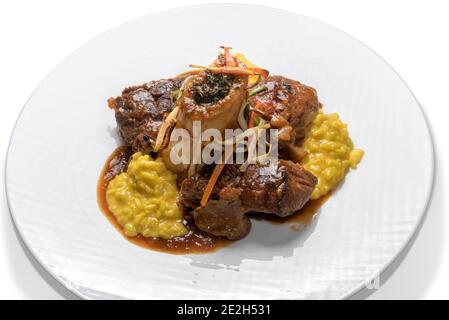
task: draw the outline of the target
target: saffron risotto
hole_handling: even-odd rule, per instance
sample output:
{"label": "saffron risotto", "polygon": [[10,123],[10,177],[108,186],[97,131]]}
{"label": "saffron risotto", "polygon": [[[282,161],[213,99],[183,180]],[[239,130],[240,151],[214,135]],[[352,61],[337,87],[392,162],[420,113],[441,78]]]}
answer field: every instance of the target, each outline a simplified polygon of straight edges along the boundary
{"label": "saffron risotto", "polygon": [[312,194],[311,199],[316,199],[326,194],[338,186],[350,169],[355,169],[364,155],[364,151],[360,149],[355,149],[352,141],[349,136],[347,125],[341,121],[337,113],[329,114],[325,114],[320,111],[316,116],[307,131],[304,142],[301,148],[305,155],[300,164],[307,170],[317,177],[318,182]]}
{"label": "saffron risotto", "polygon": [[167,169],[161,159],[154,160],[148,155],[138,152],[133,155],[126,171],[118,175],[109,183],[106,193],[106,199],[109,209],[114,215],[118,222],[123,228],[126,236],[136,236],[140,234],[145,237],[154,237],[166,239],[185,235],[188,231],[183,222],[183,215],[177,204],[178,191],[176,183],[176,175]]}

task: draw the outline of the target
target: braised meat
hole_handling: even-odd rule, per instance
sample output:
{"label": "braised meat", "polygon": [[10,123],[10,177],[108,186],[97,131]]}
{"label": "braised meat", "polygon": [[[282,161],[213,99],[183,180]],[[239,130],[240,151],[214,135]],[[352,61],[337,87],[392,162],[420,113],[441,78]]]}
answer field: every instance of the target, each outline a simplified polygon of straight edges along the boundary
{"label": "braised meat", "polygon": [[289,144],[298,145],[302,143],[305,133],[306,128],[313,119],[319,110],[320,106],[315,89],[300,83],[300,82],[280,76],[269,76],[261,85],[266,87],[267,89],[256,95],[249,98],[249,102],[253,108],[257,107],[261,108],[261,111],[269,117],[271,128],[279,128],[279,142],[281,148]]}
{"label": "braised meat", "polygon": [[166,115],[172,111],[174,107],[172,92],[179,89],[183,79],[174,78],[172,79],[164,79],[150,82],[143,85],[126,88],[119,97],[110,99],[109,104],[114,110],[117,123],[120,134],[124,142],[132,147],[134,151],[148,152],[152,151],[160,127]]}
{"label": "braised meat", "polygon": [[242,191],[238,188],[224,187],[219,193],[219,200],[210,200],[205,207],[200,207],[193,211],[193,216],[196,226],[201,230],[205,232],[232,240],[239,240],[248,234],[251,228],[251,222],[249,218],[245,216],[240,196]]}
{"label": "braised meat", "polygon": [[[300,148],[307,128],[321,107],[315,89],[281,76],[268,76],[268,71],[256,67],[246,68],[245,64],[230,55],[230,48],[224,47],[224,51],[208,68],[192,65],[199,70],[185,73],[177,78],[152,81],[143,85],[126,88],[119,97],[109,99],[109,106],[114,110],[119,131],[123,141],[135,151],[146,153],[155,152],[169,170],[177,174],[180,191],[178,204],[201,231],[233,240],[241,239],[249,233],[252,224],[246,213],[257,212],[286,217],[301,209],[309,201],[318,179],[299,164],[304,152]],[[268,164],[249,164],[243,172],[238,164],[228,164],[223,167],[217,167],[211,180],[214,165],[198,165],[198,161],[208,141],[202,140],[197,151],[192,148],[196,146],[192,139],[184,141],[186,131],[190,138],[196,138],[196,121],[200,121],[199,133],[211,129],[217,129],[223,136],[224,130],[257,126],[254,111],[267,121],[248,133],[257,133],[260,128],[270,127],[279,130],[278,138],[280,159]],[[254,96],[248,97],[248,83],[249,76],[262,80]],[[185,153],[181,149],[182,159],[172,159],[173,154],[179,154],[179,147],[190,147],[193,152]],[[169,139],[175,128],[183,134],[181,142]],[[246,107],[248,102],[252,108],[248,116]],[[249,160],[251,149],[248,145],[246,152]],[[206,188],[210,179],[212,184]]]}
{"label": "braised meat", "polygon": [[283,217],[288,216],[301,209],[309,199],[317,181],[316,177],[297,164],[287,160],[279,160],[276,165],[262,165],[258,164],[250,165],[245,172],[241,172],[238,165],[226,165],[214,187],[211,198],[205,207],[201,207],[200,201],[213,169],[209,166],[205,166],[193,176],[183,181],[180,192],[179,205],[185,210],[191,212],[198,228],[206,232],[233,240],[242,239],[250,230],[251,224],[249,219],[245,214],[249,212],[260,212],[277,215]]}

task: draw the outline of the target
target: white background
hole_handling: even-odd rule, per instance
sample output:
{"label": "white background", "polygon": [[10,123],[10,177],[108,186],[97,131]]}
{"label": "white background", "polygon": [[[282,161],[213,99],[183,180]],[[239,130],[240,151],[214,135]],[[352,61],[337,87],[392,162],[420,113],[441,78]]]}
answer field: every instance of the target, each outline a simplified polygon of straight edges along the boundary
{"label": "white background", "polygon": [[[363,292],[355,298],[387,299],[449,299],[449,291],[445,288],[449,281],[449,238],[444,234],[449,231],[449,221],[445,215],[447,204],[445,197],[445,186],[449,173],[445,165],[449,160],[449,146],[445,139],[449,136],[448,76],[449,72],[449,6],[447,1],[376,0],[372,1],[342,0],[287,1],[279,0],[253,1],[247,0],[246,3],[272,6],[293,11],[325,22],[354,36],[372,48],[390,63],[408,84],[425,110],[433,132],[437,161],[437,167],[433,198],[424,223],[410,250],[382,277],[383,283],[380,289],[371,293]],[[115,26],[134,18],[161,10],[182,6],[202,3],[202,1],[185,1],[169,0],[157,1],[131,0],[123,1],[103,0],[27,1],[1,1],[0,11],[0,162],[3,167],[10,134],[21,109],[32,92],[48,73],[73,51],[95,36]],[[34,263],[30,262],[15,233],[10,219],[4,191],[4,169],[0,168],[0,299],[60,299],[73,297],[53,281]],[[263,32],[264,22],[269,29],[269,21],[254,21],[256,30],[246,32]],[[386,156],[385,161],[394,161]]]}

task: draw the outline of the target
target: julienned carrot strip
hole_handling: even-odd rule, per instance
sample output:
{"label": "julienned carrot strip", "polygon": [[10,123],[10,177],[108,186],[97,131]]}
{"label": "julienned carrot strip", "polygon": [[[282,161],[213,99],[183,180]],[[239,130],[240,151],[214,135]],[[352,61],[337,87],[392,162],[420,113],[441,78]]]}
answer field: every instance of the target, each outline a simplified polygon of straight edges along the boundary
{"label": "julienned carrot strip", "polygon": [[230,52],[231,47],[223,47],[224,51],[225,59],[225,65],[228,67],[237,67],[237,64],[234,58]]}
{"label": "julienned carrot strip", "polygon": [[178,78],[184,78],[191,75],[195,75],[201,72],[202,71],[204,70],[201,69],[197,69],[195,70],[191,70],[181,73],[176,76]]}
{"label": "julienned carrot strip", "polygon": [[214,187],[225,165],[225,163],[218,163],[220,164],[216,164],[216,165],[211,176],[205,189],[200,203],[202,207],[206,206],[207,203],[210,197]]}
{"label": "julienned carrot strip", "polygon": [[255,111],[251,111],[250,117],[249,119],[248,128],[253,128],[255,120],[256,114],[256,112]]}
{"label": "julienned carrot strip", "polygon": [[223,67],[203,66],[194,64],[190,64],[189,67],[194,68],[196,68],[204,70],[208,70],[213,73],[224,73],[231,74],[252,75],[260,75],[258,74],[268,75],[268,71],[263,69],[257,68],[252,68],[230,67],[226,67],[228,66]]}
{"label": "julienned carrot strip", "polygon": [[[255,110],[251,111],[248,126],[248,128],[252,128],[254,125],[256,114]],[[263,104],[258,101],[257,101],[255,106],[254,109],[257,110],[262,110],[263,108]]]}

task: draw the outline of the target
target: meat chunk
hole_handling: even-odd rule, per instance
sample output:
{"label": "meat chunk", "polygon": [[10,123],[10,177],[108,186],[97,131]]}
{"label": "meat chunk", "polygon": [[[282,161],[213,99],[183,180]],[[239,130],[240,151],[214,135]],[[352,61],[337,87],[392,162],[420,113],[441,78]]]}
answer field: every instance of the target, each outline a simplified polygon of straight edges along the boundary
{"label": "meat chunk", "polygon": [[237,188],[226,187],[219,191],[219,199],[215,200],[210,200],[206,207],[199,207],[194,211],[193,215],[196,226],[201,230],[215,235],[224,237],[233,240],[237,240],[247,235],[251,228],[251,222],[249,218],[245,216],[242,210],[242,202],[240,198],[241,190]]}
{"label": "meat chunk", "polygon": [[143,85],[126,88],[119,97],[110,99],[109,104],[114,110],[119,132],[122,138],[126,144],[132,146],[134,151],[148,152],[152,151],[158,132],[165,116],[173,110],[174,106],[172,99],[172,92],[179,89],[183,79],[174,78],[172,79],[164,79],[150,82]]}
{"label": "meat chunk", "polygon": [[210,199],[206,206],[201,207],[200,201],[212,171],[212,167],[206,166],[193,176],[183,181],[180,193],[179,204],[183,209],[188,211],[192,210],[193,217],[198,228],[206,232],[233,240],[241,239],[249,233],[251,224],[249,219],[245,214],[249,212],[261,212],[285,217],[292,214],[302,208],[309,199],[317,182],[316,177],[297,164],[287,160],[279,160],[277,164],[267,165],[254,164],[249,166],[245,172],[241,172],[238,165],[226,165],[215,186]]}
{"label": "meat chunk", "polygon": [[284,147],[289,144],[298,145],[302,144],[306,129],[319,110],[320,106],[315,89],[300,83],[300,82],[280,76],[269,76],[262,85],[268,89],[248,99],[253,109],[259,103],[262,107],[262,111],[269,117],[272,128],[276,128],[280,129],[279,139],[280,147]]}
{"label": "meat chunk", "polygon": [[242,191],[241,197],[243,200],[243,204],[247,209],[247,211],[268,213],[283,217],[289,216],[303,207],[308,202],[317,182],[317,178],[298,164],[288,160],[279,160],[277,166],[270,167],[253,165],[249,166],[242,178],[240,184]]}

